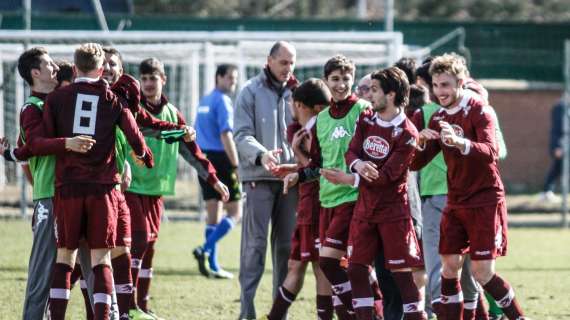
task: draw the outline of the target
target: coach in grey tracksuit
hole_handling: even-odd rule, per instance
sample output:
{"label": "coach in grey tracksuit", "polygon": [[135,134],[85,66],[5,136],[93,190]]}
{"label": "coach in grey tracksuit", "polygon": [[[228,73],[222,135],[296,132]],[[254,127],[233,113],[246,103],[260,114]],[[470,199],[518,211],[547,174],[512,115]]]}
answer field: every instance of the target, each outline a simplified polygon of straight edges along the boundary
{"label": "coach in grey tracksuit", "polygon": [[298,192],[294,189],[283,195],[282,181],[274,176],[267,170],[276,165],[293,162],[293,153],[286,139],[286,129],[292,118],[290,109],[291,91],[288,85],[291,81],[295,60],[295,49],[288,42],[277,42],[272,48],[268,58],[266,67],[258,75],[247,82],[237,96],[234,115],[235,139],[239,156],[239,175],[243,184],[243,189],[246,197],[242,227],[239,280],[241,289],[240,299],[241,303],[240,319],[256,319],[254,303],[255,295],[259,282],[264,271],[268,231],[271,222],[271,231],[270,240],[272,252],[273,274],[273,297],[284,280],[287,273],[287,265],[290,249],[290,242],[295,223],[295,211]]}

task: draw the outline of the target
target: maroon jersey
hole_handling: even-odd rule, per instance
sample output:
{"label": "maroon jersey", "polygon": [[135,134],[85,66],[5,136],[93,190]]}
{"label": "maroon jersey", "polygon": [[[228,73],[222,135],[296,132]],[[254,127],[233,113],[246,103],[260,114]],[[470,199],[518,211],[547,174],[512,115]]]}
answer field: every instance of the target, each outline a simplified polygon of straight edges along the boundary
{"label": "maroon jersey", "polygon": [[448,192],[448,206],[459,208],[477,207],[496,204],[504,197],[504,189],[497,164],[498,160],[498,149],[495,137],[495,128],[492,116],[483,105],[476,100],[470,98],[467,103],[448,109],[442,108],[432,115],[428,127],[440,133],[441,129],[439,122],[444,121],[449,123],[454,128],[456,135],[467,139],[467,146],[464,154],[458,148],[448,145],[441,140],[431,140],[426,143],[424,152],[417,152],[412,165],[412,170],[419,170],[428,163],[441,150],[448,168],[447,172]]}
{"label": "maroon jersey", "polygon": [[96,141],[95,146],[85,154],[75,153],[68,153],[56,156],[56,187],[72,183],[111,184],[119,183],[120,179],[115,162],[115,138],[117,125],[121,128],[136,154],[141,157],[148,149],[132,115],[125,106],[125,101],[118,98],[110,89],[105,81],[85,78],[78,78],[75,83],[57,90],[48,95],[44,106],[43,121],[47,138],[56,137],[72,137],[78,135],[87,135],[93,137]]}
{"label": "maroon jersey", "polygon": [[[297,224],[300,225],[318,224],[320,207],[319,194],[319,179],[310,181],[299,183],[299,199],[297,207]],[[309,120],[309,122],[303,127],[297,123],[298,124],[292,128],[291,124],[288,128],[288,137],[289,135],[289,131],[292,131],[290,144],[292,141],[292,136],[299,130],[307,130],[311,135],[303,142],[305,142],[301,149],[308,150],[315,133],[314,131],[316,122],[316,116]]]}
{"label": "maroon jersey", "polygon": [[[418,134],[416,128],[403,111],[390,122],[383,121],[373,110],[366,110],[359,117],[354,135],[345,156],[346,162],[350,169],[354,171],[354,164],[359,161],[370,161],[377,166],[379,177],[372,182],[368,182],[364,178],[360,178],[358,199],[355,206],[353,217],[373,222],[382,222],[393,221],[410,217],[409,207],[407,203],[407,182],[408,170],[414,154],[416,141]],[[389,211],[385,208],[394,208]]]}

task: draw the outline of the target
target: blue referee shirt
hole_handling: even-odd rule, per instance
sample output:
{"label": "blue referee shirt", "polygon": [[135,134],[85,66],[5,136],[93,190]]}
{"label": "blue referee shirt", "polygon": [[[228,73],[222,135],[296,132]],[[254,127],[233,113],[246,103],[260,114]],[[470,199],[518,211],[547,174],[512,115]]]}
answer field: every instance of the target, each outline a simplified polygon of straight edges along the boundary
{"label": "blue referee shirt", "polygon": [[233,130],[233,111],[232,102],[229,96],[228,96],[218,89],[214,89],[209,95],[203,97],[200,102],[197,111],[197,115],[195,123],[195,127],[197,134],[197,143],[202,150],[209,151],[225,151],[220,137],[221,133]]}

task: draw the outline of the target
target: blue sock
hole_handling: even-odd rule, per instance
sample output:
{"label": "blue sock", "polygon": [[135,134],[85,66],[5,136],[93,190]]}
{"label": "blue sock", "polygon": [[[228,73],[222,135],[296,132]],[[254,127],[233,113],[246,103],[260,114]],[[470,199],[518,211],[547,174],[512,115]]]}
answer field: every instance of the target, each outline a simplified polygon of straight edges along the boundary
{"label": "blue sock", "polygon": [[204,250],[210,253],[209,257],[209,261],[210,267],[213,271],[219,271],[219,266],[217,260],[217,242],[222,238],[234,227],[234,220],[228,217],[224,217],[221,222],[217,225],[215,229],[207,238],[206,242],[204,246]]}
{"label": "blue sock", "polygon": [[[205,239],[204,244],[202,247],[204,250],[205,252],[205,245],[209,236],[215,231],[218,224],[207,224],[205,230]],[[215,249],[216,248],[209,253],[210,255],[209,261],[210,260],[212,260],[212,255],[213,257],[217,253]],[[214,258],[214,260],[217,260],[217,258]]]}

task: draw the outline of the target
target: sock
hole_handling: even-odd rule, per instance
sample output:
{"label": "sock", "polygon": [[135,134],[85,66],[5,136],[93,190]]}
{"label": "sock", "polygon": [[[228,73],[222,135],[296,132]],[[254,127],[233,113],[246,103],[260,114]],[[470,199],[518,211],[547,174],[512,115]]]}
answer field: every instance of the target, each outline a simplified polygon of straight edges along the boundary
{"label": "sock", "polygon": [[70,280],[71,274],[73,269],[69,265],[61,263],[56,263],[53,269],[52,276],[52,282],[50,291],[49,306],[50,315],[52,320],[64,320],[68,302],[70,295],[70,286],[71,288]]}
{"label": "sock", "polygon": [[93,310],[89,296],[89,294],[87,288],[87,283],[82,274],[81,273],[80,280],[80,287],[83,297],[85,306],[86,318],[88,320],[93,320],[94,318]]}
{"label": "sock", "polygon": [[332,320],[333,318],[333,310],[332,296],[326,295],[317,295],[316,299],[317,313],[317,319],[322,320]]}
{"label": "sock", "polygon": [[446,318],[445,317],[443,310],[443,306],[440,298],[437,298],[432,300],[432,309],[435,314],[438,317],[436,318],[442,320]]}
{"label": "sock", "polygon": [[94,314],[96,319],[106,319],[106,320],[110,318],[110,308],[112,300],[113,282],[112,272],[110,266],[102,264],[100,264],[93,267],[94,283],[94,292],[93,296],[94,304]]}
{"label": "sock", "polygon": [[340,261],[337,259],[326,257],[319,257],[319,265],[332,286],[333,294],[337,296],[342,302],[345,306],[348,313],[353,314],[352,301],[352,288],[348,278],[347,272],[340,265]]}
{"label": "sock", "polygon": [[476,306],[475,319],[478,320],[489,320],[489,315],[485,307],[484,298],[484,294],[481,290],[478,295],[477,308]]}
{"label": "sock", "polygon": [[427,320],[427,315],[424,311],[424,301],[421,300],[421,295],[417,287],[414,282],[412,272],[393,272],[392,275],[400,291],[403,305],[404,316],[404,320]]}
{"label": "sock", "polygon": [[461,319],[466,320],[475,320],[475,316],[477,305],[477,300],[464,300],[463,318]]}
{"label": "sock", "polygon": [[235,225],[235,223],[232,218],[228,217],[224,217],[221,221],[216,227],[214,231],[209,235],[205,244],[204,245],[204,250],[209,253],[209,262],[210,268],[214,271],[219,271],[219,266],[217,260],[217,242],[227,234]]}
{"label": "sock", "polygon": [[369,274],[369,270],[367,266],[359,264],[350,263],[348,269],[348,274],[352,290],[352,305],[357,319],[368,320],[373,318],[374,312],[374,299],[372,289],[370,285]]}
{"label": "sock", "polygon": [[373,267],[369,265],[369,276],[370,284],[372,289],[374,300],[374,310],[376,315],[381,318],[384,318],[383,309],[383,298],[379,283],[376,277],[376,273]]}
{"label": "sock", "polygon": [[508,319],[513,320],[520,319],[518,318],[524,316],[522,309],[519,305],[515,297],[514,291],[510,285],[505,281],[497,275],[495,274],[488,283],[483,286],[483,287],[494,299],[501,308]]}
{"label": "sock", "polygon": [[281,320],[287,312],[288,308],[292,304],[296,297],[296,295],[287,290],[284,286],[280,286],[278,290],[277,296],[276,296],[274,301],[270,312],[268,315],[268,320]]}
{"label": "sock", "polygon": [[338,320],[352,320],[354,319],[354,315],[350,313],[349,312],[346,307],[340,299],[335,295],[332,296],[333,307],[337,316]]}
{"label": "sock", "polygon": [[119,313],[121,317],[124,315],[128,316],[131,298],[133,292],[133,288],[131,272],[131,257],[129,253],[125,253],[113,259],[112,258],[113,275],[115,283],[115,287],[116,291],[118,308],[119,308]]}
{"label": "sock", "polygon": [[131,274],[133,287],[133,291],[129,305],[129,309],[137,309],[137,296],[138,276],[142,265],[142,261],[144,257],[147,246],[148,248],[147,235],[142,232],[133,232],[132,236],[131,257]]}
{"label": "sock", "polygon": [[462,319],[463,315],[463,297],[460,284],[458,278],[447,279],[442,276],[441,287],[441,296],[442,310],[445,317],[444,319]]}
{"label": "sock", "polygon": [[[218,245],[214,244],[209,253],[208,260],[210,267],[210,269],[214,271],[218,271],[219,270],[219,266],[217,262],[217,246]],[[203,248],[205,251],[205,245],[207,242],[208,238],[215,230],[218,225],[219,224],[208,224],[206,227],[205,232],[205,236]]]}
{"label": "sock", "polygon": [[503,313],[502,309],[498,306],[496,302],[490,294],[484,291],[485,297],[489,305],[489,314],[494,315],[502,315]]}
{"label": "sock", "polygon": [[152,262],[154,254],[154,242],[150,242],[148,246],[143,259],[141,268],[139,274],[137,289],[137,304],[145,313],[148,309],[148,301],[150,298],[149,293],[152,276]]}
{"label": "sock", "polygon": [[81,276],[82,274],[80,264],[76,263],[74,266],[73,270],[70,277],[70,281],[71,289],[73,289],[77,281]]}

